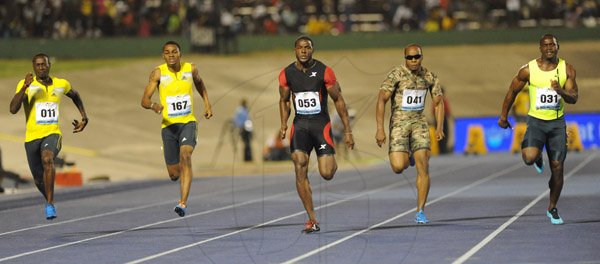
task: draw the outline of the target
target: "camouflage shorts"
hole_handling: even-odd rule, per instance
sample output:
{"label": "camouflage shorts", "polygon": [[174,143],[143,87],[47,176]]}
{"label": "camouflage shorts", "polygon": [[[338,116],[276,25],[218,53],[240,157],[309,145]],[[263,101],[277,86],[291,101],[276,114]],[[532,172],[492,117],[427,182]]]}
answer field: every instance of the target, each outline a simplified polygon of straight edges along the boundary
{"label": "camouflage shorts", "polygon": [[389,152],[414,152],[419,149],[430,149],[430,138],[428,125],[425,119],[405,120],[396,122],[390,126],[390,137]]}

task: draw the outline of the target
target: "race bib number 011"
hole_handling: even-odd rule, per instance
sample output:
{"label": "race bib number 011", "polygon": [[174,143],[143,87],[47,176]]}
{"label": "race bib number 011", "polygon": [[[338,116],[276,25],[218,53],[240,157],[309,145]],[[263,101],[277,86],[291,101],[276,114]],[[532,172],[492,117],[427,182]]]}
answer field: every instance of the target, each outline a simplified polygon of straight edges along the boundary
{"label": "race bib number 011", "polygon": [[299,93],[295,93],[295,105],[297,114],[308,115],[313,114],[317,114],[321,112],[321,106],[319,98],[319,92],[301,92]]}
{"label": "race bib number 011", "polygon": [[536,91],[536,109],[556,110],[560,109],[560,104],[561,96],[557,94],[555,90],[551,88],[537,88]]}
{"label": "race bib number 011", "polygon": [[407,89],[403,91],[402,105],[401,109],[407,111],[419,111],[424,109],[425,102],[425,98],[427,90],[421,90]]}
{"label": "race bib number 011", "polygon": [[40,102],[42,103],[37,103],[35,104],[36,114],[36,124],[46,125],[49,124],[58,124],[59,111],[58,107],[58,103],[54,102]]}
{"label": "race bib number 011", "polygon": [[176,117],[185,116],[191,114],[192,105],[189,94],[184,94],[186,95],[168,96],[166,97],[167,109],[167,113],[168,117]]}

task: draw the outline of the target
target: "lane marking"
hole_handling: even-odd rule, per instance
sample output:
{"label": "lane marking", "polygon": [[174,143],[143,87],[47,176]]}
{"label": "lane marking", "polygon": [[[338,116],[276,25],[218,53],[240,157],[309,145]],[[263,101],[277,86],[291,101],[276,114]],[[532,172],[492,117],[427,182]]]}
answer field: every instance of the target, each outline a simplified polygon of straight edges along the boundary
{"label": "lane marking", "polygon": [[[2,233],[0,233],[0,237],[6,235],[48,227],[56,226],[81,221],[108,216],[122,213],[131,212],[137,210],[158,206],[169,204],[173,204],[175,202],[170,201],[164,202],[149,204],[144,205],[125,209],[119,209],[109,212],[74,219],[58,222],[24,228],[19,229]],[[204,193],[200,195],[190,196],[189,200],[195,200],[207,197],[218,195],[227,194],[231,192],[237,192],[249,190],[255,188],[261,187],[263,185],[256,185],[254,186],[248,186],[240,189],[234,190],[223,190],[215,192],[209,193]]]}
{"label": "lane marking", "polygon": [[[72,245],[83,243],[89,241],[116,235],[149,227],[157,225],[177,221],[185,219],[183,218],[176,218],[174,219],[166,220],[129,229],[86,239],[75,241],[69,243],[27,252],[3,258],[0,258],[0,262],[14,259],[25,256],[43,252]],[[283,193],[265,198],[259,198],[239,204],[231,205],[195,214],[191,214],[186,217],[193,217],[237,207],[238,206],[247,205],[256,202],[268,200],[296,193],[296,191],[291,191],[289,192]],[[406,181],[401,181],[393,184],[356,195],[348,198],[315,208],[315,211],[323,208],[344,202],[366,195],[390,188],[394,187],[398,185],[410,184],[412,182]],[[458,170],[469,167],[477,163],[476,159],[472,161],[460,164],[444,170],[445,173]],[[292,215],[281,218],[275,220],[279,221],[305,213],[305,210]],[[274,221],[274,220],[257,225],[247,229],[246,231],[265,225]],[[228,234],[217,237],[221,238],[233,235],[234,234]],[[351,179],[341,182],[351,182],[355,179]],[[211,238],[204,243],[216,240]],[[186,248],[183,248],[172,252],[175,252]],[[234,231],[235,235],[240,232]],[[359,177],[358,180],[363,179]]]}
{"label": "lane marking", "polygon": [[[127,264],[133,264],[140,263],[154,259],[174,253],[219,239],[227,237],[274,223],[304,214],[305,210],[294,214],[282,217],[250,227],[239,230],[208,239],[184,246],[176,248],[143,258],[127,262]],[[315,211],[342,203],[367,195],[395,187],[410,184],[412,183],[408,181],[401,181],[366,192],[359,194],[321,206],[315,207]],[[445,169],[444,172],[447,173],[469,167],[478,163],[478,161],[472,160],[474,161],[467,162]],[[442,174],[436,177],[444,175]]]}
{"label": "lane marking", "polygon": [[[475,254],[491,241],[499,234],[507,228],[511,224],[542,199],[548,195],[549,189],[537,196],[537,197],[524,207],[515,215],[503,224],[472,248],[460,257],[453,262],[453,264],[462,264]],[[569,173],[564,177],[564,180],[568,179],[590,162],[593,160],[598,152],[594,152],[593,154],[589,156]]]}
{"label": "lane marking", "polygon": [[103,235],[80,240],[41,249],[27,252],[3,258],[0,259],[0,262],[2,262],[14,259],[25,256],[56,249],[65,247],[103,238],[109,237],[128,232],[142,229],[162,224],[183,220],[190,217],[194,217],[225,210],[233,208],[239,206],[246,205],[267,200],[288,196],[296,191],[289,191],[291,192],[282,193],[265,198],[259,198],[247,201],[239,204],[231,205],[226,206],[190,215],[185,217],[180,217],[161,221],[136,227],[121,231],[110,233]]}
{"label": "lane marking", "polygon": [[[264,226],[301,215],[306,213],[303,209],[302,211],[289,215],[278,218],[265,222],[246,228],[242,229],[215,237],[190,244],[160,253],[139,259],[128,262],[125,263],[129,264],[134,264],[143,262],[154,259],[177,252],[185,249],[190,248],[213,241],[219,239],[227,237]],[[385,190],[393,188],[407,183],[403,181],[401,182],[397,182],[393,184],[357,194],[350,197],[323,205],[314,208],[315,211],[328,207],[336,205],[364,196],[369,195]]]}

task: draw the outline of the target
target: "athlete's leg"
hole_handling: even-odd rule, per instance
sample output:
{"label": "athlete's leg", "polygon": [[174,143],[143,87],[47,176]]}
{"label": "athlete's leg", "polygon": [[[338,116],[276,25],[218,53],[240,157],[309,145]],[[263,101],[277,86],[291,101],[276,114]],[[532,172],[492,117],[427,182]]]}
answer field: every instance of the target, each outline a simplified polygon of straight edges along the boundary
{"label": "athlete's leg", "polygon": [[390,152],[389,154],[389,158],[391,167],[394,172],[394,173],[399,174],[403,172],[409,165],[409,152],[398,151],[396,152]]}
{"label": "athlete's leg", "polygon": [[334,176],[334,175],[337,170],[337,163],[334,155],[322,155],[317,158],[318,162],[319,172],[323,179],[327,180],[331,180]]}
{"label": "athlete's leg", "polygon": [[55,172],[54,159],[55,155],[53,151],[47,149],[43,149],[41,154],[44,173],[43,174],[43,178],[45,194],[46,199],[49,204],[53,204],[53,194],[54,190]]}
{"label": "athlete's leg", "polygon": [[25,148],[29,167],[31,172],[34,179],[34,183],[39,191],[45,199],[46,195],[44,183],[44,169],[42,164],[41,153],[39,147],[41,140],[34,141],[25,143]]}
{"label": "athlete's leg", "polygon": [[522,158],[523,160],[526,165],[531,165],[537,160],[542,157],[541,156],[541,149],[537,147],[524,147],[526,148],[522,148]]}
{"label": "athlete's leg", "polygon": [[313,205],[312,196],[312,192],[310,184],[308,177],[308,171],[309,155],[304,152],[300,151],[294,151],[291,156],[295,167],[296,182],[296,186],[298,194],[301,200],[310,220],[316,221]]}
{"label": "athlete's leg", "polygon": [[429,149],[417,149],[413,154],[415,159],[417,172],[416,184],[417,190],[417,211],[420,211],[424,209],[428,195],[430,187],[429,167],[430,151]]}
{"label": "athlete's leg", "polygon": [[194,149],[191,145],[182,145],[180,148],[180,161],[179,165],[181,174],[180,183],[181,200],[179,201],[184,205],[186,205],[192,180],[193,179],[192,170],[192,163],[191,159],[192,153]]}
{"label": "athlete's leg", "polygon": [[550,163],[551,173],[551,177],[548,183],[550,190],[548,210],[555,208],[559,199],[563,186],[564,181],[563,177],[564,169],[563,162],[554,160],[551,160]]}

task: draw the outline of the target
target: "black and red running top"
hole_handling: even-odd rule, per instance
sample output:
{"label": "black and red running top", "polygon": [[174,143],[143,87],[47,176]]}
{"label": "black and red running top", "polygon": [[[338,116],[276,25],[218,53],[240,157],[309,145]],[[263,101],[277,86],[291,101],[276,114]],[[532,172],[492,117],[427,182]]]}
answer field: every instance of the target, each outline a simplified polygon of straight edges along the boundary
{"label": "black and red running top", "polygon": [[314,64],[305,72],[297,68],[294,62],[282,70],[279,76],[279,82],[280,86],[291,90],[295,113],[295,119],[302,118],[302,119],[321,118],[329,119],[327,103],[328,99],[328,89],[334,86],[337,80],[333,70],[318,60],[314,60]]}

